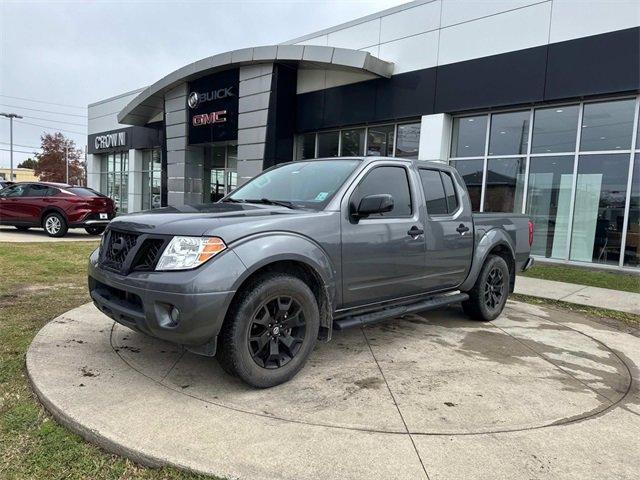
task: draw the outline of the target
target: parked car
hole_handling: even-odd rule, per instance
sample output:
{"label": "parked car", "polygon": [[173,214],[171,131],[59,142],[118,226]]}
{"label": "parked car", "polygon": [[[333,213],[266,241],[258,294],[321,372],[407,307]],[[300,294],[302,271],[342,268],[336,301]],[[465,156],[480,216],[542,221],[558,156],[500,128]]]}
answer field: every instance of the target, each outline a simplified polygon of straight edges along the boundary
{"label": "parked car", "polygon": [[162,209],[119,217],[109,224],[100,248],[91,255],[88,268],[90,294],[97,307],[112,319],[132,329],[182,345],[194,353],[218,357],[223,369],[255,387],[270,387],[289,380],[303,367],[317,340],[330,341],[333,330],[359,326],[460,302],[472,320],[491,321],[502,312],[509,293],[514,291],[515,273],[531,266],[532,223],[526,215],[497,213],[473,214],[465,185],[455,169],[440,163],[376,157],[301,161],[280,165],[267,170],[215,204]]}
{"label": "parked car", "polygon": [[1,190],[9,186],[14,184],[14,182],[5,180],[4,179],[0,179],[0,190]]}
{"label": "parked car", "polygon": [[83,228],[91,235],[101,235],[109,221],[114,218],[116,213],[114,203],[111,199],[89,188],[57,183],[37,182],[19,182],[0,191],[0,225],[14,225],[18,230],[25,231],[33,227],[42,227],[50,237],[63,237],[69,228]]}

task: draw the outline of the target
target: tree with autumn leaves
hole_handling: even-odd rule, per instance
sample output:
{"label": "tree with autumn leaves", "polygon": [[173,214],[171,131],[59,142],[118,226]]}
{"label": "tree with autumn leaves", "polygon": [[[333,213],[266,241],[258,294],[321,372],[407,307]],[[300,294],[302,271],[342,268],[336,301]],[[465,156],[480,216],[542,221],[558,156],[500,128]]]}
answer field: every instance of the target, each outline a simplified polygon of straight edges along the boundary
{"label": "tree with autumn leaves", "polygon": [[37,163],[34,169],[34,173],[41,181],[66,183],[66,175],[65,152],[69,163],[69,178],[68,183],[72,185],[84,185],[84,156],[82,150],[76,148],[74,141],[65,137],[62,133],[58,132],[52,134],[45,134],[41,136],[41,153],[36,154]]}

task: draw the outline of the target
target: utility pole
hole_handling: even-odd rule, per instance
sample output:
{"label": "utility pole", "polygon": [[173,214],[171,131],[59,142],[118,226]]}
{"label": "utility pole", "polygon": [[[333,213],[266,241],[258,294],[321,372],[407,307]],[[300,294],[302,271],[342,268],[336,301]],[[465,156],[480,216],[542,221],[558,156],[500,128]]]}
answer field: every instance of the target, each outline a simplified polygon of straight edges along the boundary
{"label": "utility pole", "polygon": [[15,118],[20,119],[24,117],[14,113],[0,113],[0,116],[5,116],[3,117],[9,118],[10,122],[10,176],[9,181],[14,181],[13,164],[13,119]]}
{"label": "utility pole", "polygon": [[65,145],[65,156],[66,174],[66,184],[69,184],[69,170],[68,151],[68,147],[69,146]]}

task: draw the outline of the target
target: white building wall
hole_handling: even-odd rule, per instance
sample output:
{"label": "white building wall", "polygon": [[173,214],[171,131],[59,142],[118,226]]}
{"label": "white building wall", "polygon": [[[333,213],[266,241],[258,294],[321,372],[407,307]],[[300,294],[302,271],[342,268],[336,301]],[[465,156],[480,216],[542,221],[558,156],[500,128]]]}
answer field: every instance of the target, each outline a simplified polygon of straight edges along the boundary
{"label": "white building wall", "polygon": [[[417,0],[412,2],[286,42],[304,45],[324,45],[365,50],[380,58],[395,63],[394,74],[428,68],[593,35],[640,26],[640,0]],[[328,83],[319,72],[310,73],[301,68],[298,78],[298,92],[302,93],[365,80],[357,77],[342,77],[339,83]]]}
{"label": "white building wall", "polygon": [[119,124],[117,120],[118,113],[134,98],[144,89],[139,89],[134,91],[126,93],[90,104],[88,107],[88,135],[102,132],[124,128],[126,125]]}

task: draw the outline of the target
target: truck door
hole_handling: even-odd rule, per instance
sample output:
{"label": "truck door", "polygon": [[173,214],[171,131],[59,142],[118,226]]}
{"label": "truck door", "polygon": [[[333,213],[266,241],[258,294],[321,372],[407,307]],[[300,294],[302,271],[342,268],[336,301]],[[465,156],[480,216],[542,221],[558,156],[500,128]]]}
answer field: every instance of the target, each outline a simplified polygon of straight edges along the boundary
{"label": "truck door", "polygon": [[[346,194],[341,204],[342,220],[342,253],[343,307],[351,307],[416,294],[424,290],[425,239],[423,234],[424,226],[424,209],[418,208],[417,204],[419,185],[408,164],[376,162],[363,172]],[[351,214],[363,197],[377,194],[391,194],[395,203],[392,211],[355,220]]]}
{"label": "truck door", "polygon": [[452,288],[460,284],[466,277],[470,268],[473,251],[473,227],[471,210],[469,206],[465,207],[454,186],[454,182],[450,173],[436,169],[420,168],[419,172],[426,202],[427,222],[425,231],[426,245],[426,269],[434,274],[429,279],[429,290]]}

